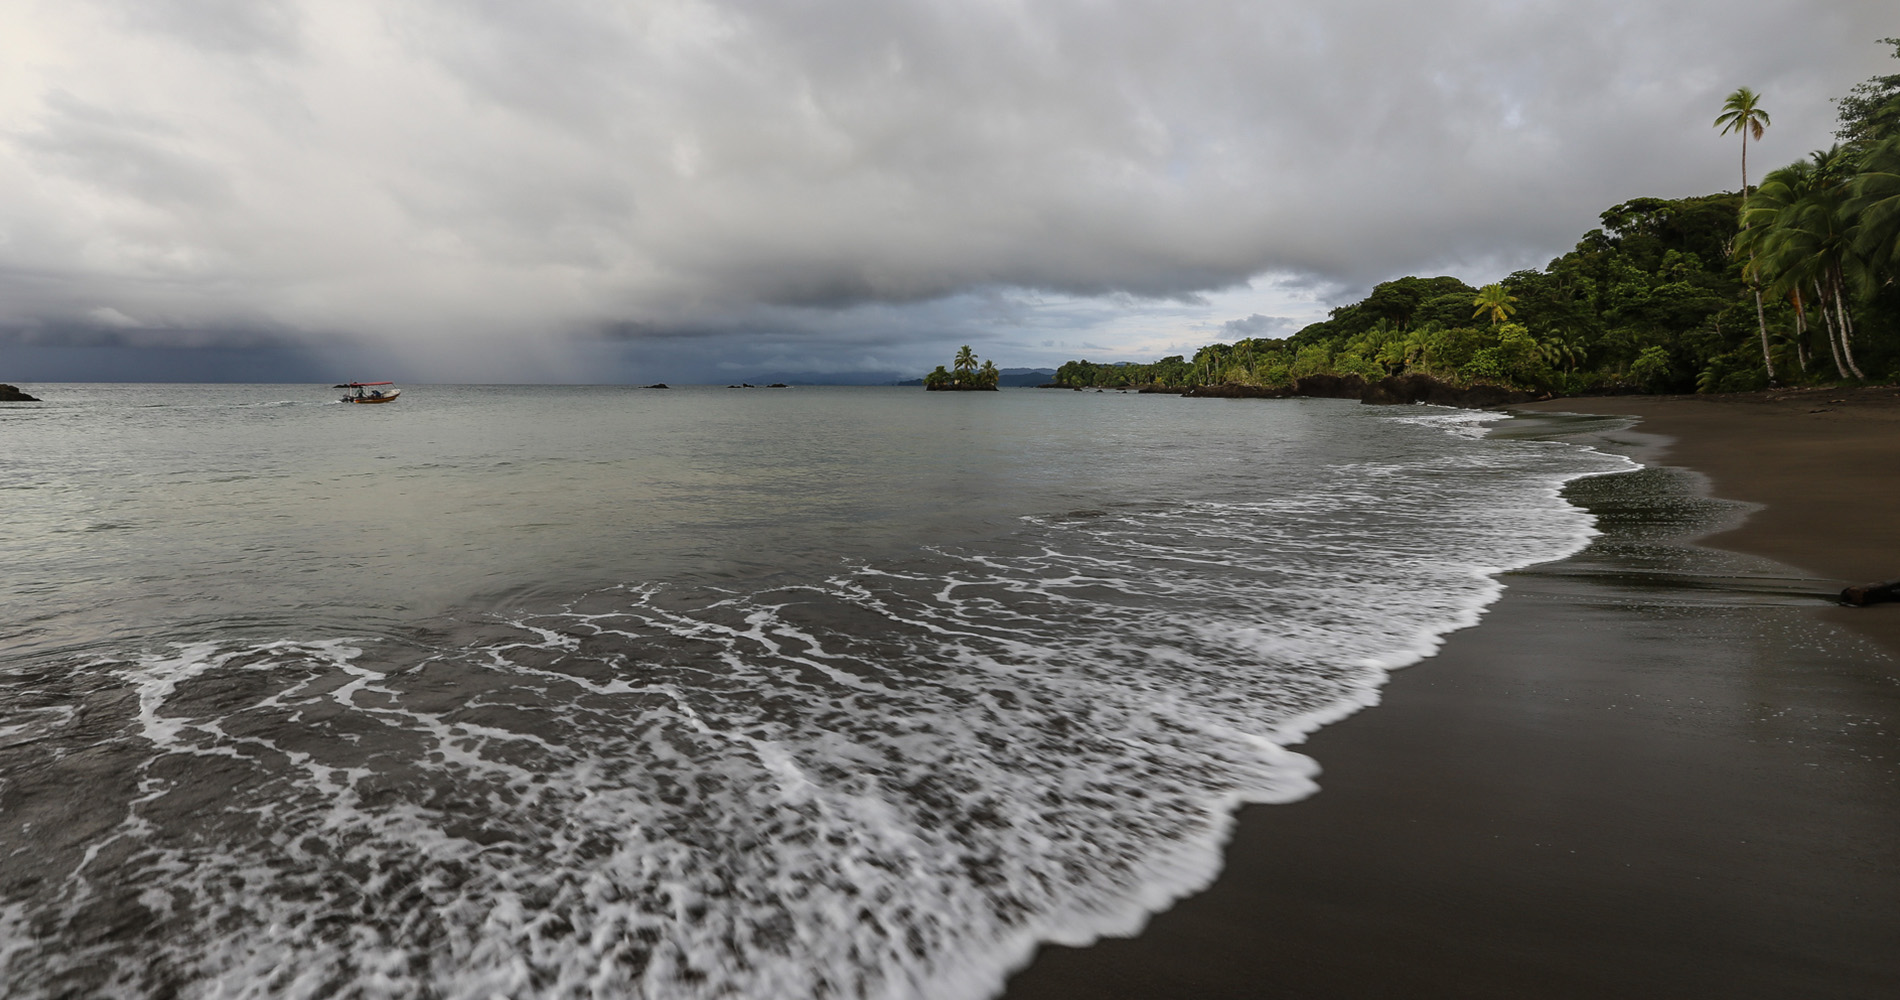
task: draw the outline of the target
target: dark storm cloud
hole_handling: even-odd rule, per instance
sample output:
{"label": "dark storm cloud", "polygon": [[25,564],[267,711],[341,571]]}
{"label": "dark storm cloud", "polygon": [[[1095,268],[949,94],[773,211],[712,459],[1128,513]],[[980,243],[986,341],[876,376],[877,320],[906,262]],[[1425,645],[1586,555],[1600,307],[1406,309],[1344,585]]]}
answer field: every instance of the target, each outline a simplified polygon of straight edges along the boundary
{"label": "dark storm cloud", "polygon": [[122,114],[81,100],[62,89],[47,93],[39,126],[20,134],[16,143],[32,162],[46,170],[151,203],[203,209],[230,199],[230,183],[219,165],[194,152],[178,129],[155,117]]}
{"label": "dark storm cloud", "polygon": [[713,0],[458,0],[166,3],[9,6],[0,27],[17,57],[0,66],[0,330],[294,330],[316,343],[350,336],[420,360],[452,354],[457,372],[503,367],[563,378],[599,369],[599,353],[664,342],[668,362],[712,372],[739,358],[839,366],[914,365],[949,342],[1147,344],[1172,337],[1231,337],[1265,309],[1237,298],[1250,280],[1360,294],[1371,282],[1413,271],[1492,279],[1561,252],[1613,201],[1736,187],[1736,150],[1708,127],[1725,93],[1743,84],[1762,92],[1777,122],[1750,163],[1783,163],[1828,140],[1834,97],[1883,66],[1891,11],[1875,3],[1555,2],[1105,2],[1101,0],[733,3]]}

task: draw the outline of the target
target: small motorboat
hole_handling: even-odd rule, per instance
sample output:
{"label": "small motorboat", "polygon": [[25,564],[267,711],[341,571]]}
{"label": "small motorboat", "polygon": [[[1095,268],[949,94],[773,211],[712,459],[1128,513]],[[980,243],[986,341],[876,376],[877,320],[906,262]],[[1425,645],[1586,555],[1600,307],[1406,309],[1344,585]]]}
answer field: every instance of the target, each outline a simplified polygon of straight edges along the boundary
{"label": "small motorboat", "polygon": [[354,390],[339,400],[346,403],[383,403],[394,401],[401,393],[401,389],[384,387],[393,386],[393,382],[375,382],[369,383],[354,382],[339,384],[333,387]]}

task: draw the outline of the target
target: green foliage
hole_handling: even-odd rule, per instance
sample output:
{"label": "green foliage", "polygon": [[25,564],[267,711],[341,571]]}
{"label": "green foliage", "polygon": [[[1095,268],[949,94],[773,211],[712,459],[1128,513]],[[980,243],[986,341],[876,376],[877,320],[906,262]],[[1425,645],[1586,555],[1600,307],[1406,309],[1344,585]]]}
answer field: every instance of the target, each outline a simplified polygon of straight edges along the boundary
{"label": "green foliage", "polygon": [[1579,372],[1565,372],[1556,374],[1553,378],[1551,386],[1552,390],[1561,395],[1582,395],[1605,389],[1607,385],[1601,373]]}
{"label": "green foliage", "polygon": [[1506,378],[1506,367],[1496,348],[1483,348],[1475,353],[1467,362],[1458,369],[1458,373],[1463,379],[1473,382],[1503,382]]}
{"label": "green foliage", "polygon": [[1357,375],[1370,381],[1382,378],[1388,374],[1388,370],[1378,362],[1355,352],[1342,352],[1334,357],[1332,371],[1342,375]]}
{"label": "green foliage", "polygon": [[1644,349],[1628,371],[1632,382],[1645,391],[1652,392],[1667,391],[1673,378],[1668,351],[1659,346],[1652,346]]}
{"label": "green foliage", "polygon": [[1743,190],[1677,199],[1636,197],[1603,211],[1600,224],[1543,269],[1520,270],[1479,290],[1454,277],[1404,277],[1380,283],[1361,301],[1341,306],[1289,338],[1206,345],[1189,358],[1171,357],[1149,365],[1064,364],[1057,381],[1076,386],[1243,384],[1278,386],[1311,374],[1358,374],[1368,379],[1418,372],[1456,383],[1478,381],[1570,393],[1632,386],[1647,391],[1741,391],[1769,384],[1900,375],[1900,138],[1880,115],[1886,99],[1900,100],[1900,75],[1870,80],[1841,102],[1843,123],[1862,123],[1845,144],[1768,173],[1756,189],[1746,184],[1746,147],[1770,123],[1757,95],[1745,88],[1731,94],[1715,124],[1726,134],[1742,133]]}
{"label": "green foliage", "polygon": [[1409,276],[1376,285],[1371,294],[1353,309],[1353,323],[1364,317],[1368,326],[1381,320],[1401,330],[1411,325],[1419,309],[1426,303],[1451,295],[1467,295],[1471,289],[1461,281],[1451,277],[1421,278]]}
{"label": "green foliage", "polygon": [[1500,282],[1482,287],[1471,301],[1476,308],[1472,315],[1473,319],[1488,316],[1493,324],[1502,323],[1517,311],[1513,304],[1519,300],[1510,294]]}
{"label": "green foliage", "polygon": [[1711,358],[1696,380],[1696,392],[1703,393],[1750,391],[1765,388],[1769,378],[1752,346]]}
{"label": "green foliage", "polygon": [[1859,158],[1860,170],[1847,187],[1850,198],[1845,207],[1847,214],[1859,223],[1853,246],[1855,253],[1866,262],[1877,280],[1876,285],[1891,285],[1893,277],[1900,274],[1900,134],[1865,149]]}
{"label": "green foliage", "polygon": [[1325,344],[1316,344],[1301,349],[1290,364],[1290,373],[1295,379],[1306,376],[1330,372],[1332,368],[1332,352]]}
{"label": "green foliage", "polygon": [[1734,132],[1742,133],[1745,143],[1747,138],[1761,139],[1766,127],[1771,124],[1768,113],[1759,106],[1759,96],[1749,88],[1739,88],[1728,96],[1721,112],[1712,125],[1720,127],[1722,136]]}
{"label": "green foliage", "polygon": [[[1330,320],[1308,326],[1290,338],[1290,342],[1300,345],[1362,334],[1382,323],[1391,328],[1403,331],[1430,322],[1462,321],[1469,317],[1471,297],[1477,290],[1457,279],[1445,276],[1426,278],[1409,276],[1376,285],[1364,301],[1332,310]],[[1463,311],[1445,312],[1447,300],[1460,303]]]}
{"label": "green foliage", "polygon": [[[1854,87],[1847,96],[1837,100],[1840,126],[1835,135],[1849,145],[1868,145],[1900,136],[1900,73],[1874,77]],[[1893,58],[1900,59],[1900,38],[1882,38],[1879,42],[1894,46]]]}

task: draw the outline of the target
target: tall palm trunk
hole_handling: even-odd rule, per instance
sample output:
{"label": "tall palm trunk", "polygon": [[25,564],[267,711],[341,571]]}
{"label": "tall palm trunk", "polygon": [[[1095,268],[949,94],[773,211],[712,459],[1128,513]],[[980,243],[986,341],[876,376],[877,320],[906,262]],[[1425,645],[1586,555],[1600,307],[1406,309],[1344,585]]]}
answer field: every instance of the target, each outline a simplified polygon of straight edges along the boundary
{"label": "tall palm trunk", "polygon": [[1843,352],[1848,368],[1852,371],[1855,378],[1865,380],[1866,376],[1858,367],[1853,356],[1851,346],[1851,320],[1845,306],[1845,289],[1839,271],[1835,270],[1830,275],[1833,286],[1835,306],[1840,325],[1840,335]]}
{"label": "tall palm trunk", "polygon": [[1776,374],[1770,353],[1769,339],[1765,323],[1765,315],[1760,288],[1758,284],[1753,290],[1758,318],[1758,323],[1760,334],[1760,340],[1765,368],[1771,385],[1776,382]]}
{"label": "tall palm trunk", "polygon": [[1795,344],[1799,366],[1803,376],[1809,372],[1809,353],[1807,347],[1807,327],[1804,303],[1797,286],[1790,294],[1790,301],[1795,311]]}
{"label": "tall palm trunk", "polygon": [[[1765,316],[1760,290],[1759,275],[1754,252],[1751,247],[1748,271],[1757,309],[1759,333],[1764,365],[1770,384],[1776,383],[1776,374],[1770,353],[1769,337],[1766,329]],[[1742,173],[1743,219],[1747,218],[1748,192],[1746,158],[1748,136],[1747,129],[1742,129],[1742,155],[1741,159]]]}
{"label": "tall palm trunk", "polygon": [[1842,361],[1841,352],[1836,338],[1834,318],[1829,312],[1827,304],[1828,300],[1820,280],[1817,276],[1813,281],[1817,296],[1817,300],[1827,333],[1830,352],[1839,377],[1844,381],[1849,377]]}

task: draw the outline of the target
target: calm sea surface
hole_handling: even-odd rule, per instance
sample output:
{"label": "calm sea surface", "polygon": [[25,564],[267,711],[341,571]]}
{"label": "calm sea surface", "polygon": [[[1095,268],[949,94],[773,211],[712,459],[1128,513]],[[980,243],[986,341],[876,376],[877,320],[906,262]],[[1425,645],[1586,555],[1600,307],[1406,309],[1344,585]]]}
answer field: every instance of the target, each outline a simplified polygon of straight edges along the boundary
{"label": "calm sea surface", "polygon": [[988,997],[1036,944],[1132,930],[1146,913],[1209,881],[1234,806],[1310,794],[1316,765],[1286,748],[1314,727],[1372,702],[1387,671],[1417,660],[1497,597],[1496,572],[1574,553],[1592,532],[1587,515],[1558,498],[1563,481],[1629,464],[1573,445],[1485,436],[1483,414],[1324,400],[1226,401],[1048,391],[931,395],[918,390],[413,386],[393,405],[345,406],[316,386],[61,385],[34,388],[48,403],[0,405],[0,977],[8,997]]}

